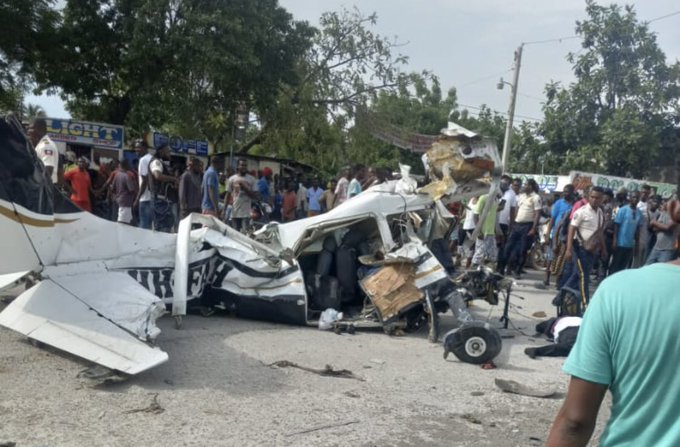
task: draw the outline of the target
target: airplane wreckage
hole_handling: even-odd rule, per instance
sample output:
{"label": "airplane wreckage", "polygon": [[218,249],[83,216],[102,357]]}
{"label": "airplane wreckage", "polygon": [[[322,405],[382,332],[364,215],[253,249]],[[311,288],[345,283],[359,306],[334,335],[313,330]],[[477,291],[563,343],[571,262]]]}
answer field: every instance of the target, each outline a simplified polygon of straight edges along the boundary
{"label": "airplane wreckage", "polygon": [[[169,360],[167,354],[153,344],[160,331],[154,322],[169,309],[179,323],[190,307],[222,307],[241,317],[301,325],[325,324],[338,330],[382,326],[387,333],[429,326],[430,341],[439,340],[439,314],[452,310],[458,327],[443,336],[445,355],[450,351],[463,361],[482,364],[494,358],[501,350],[501,336],[487,322],[475,321],[466,308],[466,302],[480,298],[497,305],[500,293],[505,293],[505,320],[512,282],[484,268],[451,278],[452,261],[444,241],[452,217],[443,203],[497,191],[500,164],[496,145],[450,122],[425,156],[430,183],[419,189],[405,168],[402,179],[375,186],[324,214],[288,223],[271,222],[250,236],[241,234],[214,217],[192,214],[180,222],[177,234],[160,233],[107,221],[79,209],[52,185],[18,121],[11,117],[0,120],[0,290],[15,286],[30,277],[33,283],[0,313],[0,324],[33,339],[124,374],[136,374]],[[488,205],[480,218],[490,211]]]}

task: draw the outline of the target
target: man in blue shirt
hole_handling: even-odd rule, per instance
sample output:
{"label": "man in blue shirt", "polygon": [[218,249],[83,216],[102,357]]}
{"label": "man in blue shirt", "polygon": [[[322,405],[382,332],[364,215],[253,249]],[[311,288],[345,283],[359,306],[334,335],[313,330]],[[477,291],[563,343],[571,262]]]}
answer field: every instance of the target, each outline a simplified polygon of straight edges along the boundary
{"label": "man in blue shirt", "polygon": [[[680,260],[622,272],[604,280],[595,294],[586,312],[575,344],[563,368],[571,377],[567,395],[551,429],[547,447],[586,446],[594,429],[598,412],[606,391],[610,390],[612,397],[611,415],[600,441],[600,446],[680,446],[680,420],[677,400],[680,395],[680,375],[677,370],[680,359],[680,326],[677,319],[680,314],[680,300],[674,298],[680,288]],[[680,221],[680,204],[674,200],[671,215],[675,222]]]}
{"label": "man in blue shirt", "polygon": [[270,192],[270,184],[272,175],[272,171],[270,167],[265,167],[262,171],[262,175],[257,183],[257,188],[260,195],[261,201],[266,203],[272,205],[272,198]]}
{"label": "man in blue shirt", "polygon": [[218,216],[219,206],[219,172],[224,168],[224,160],[222,157],[214,156],[211,160],[211,164],[205,173],[202,182],[202,214],[216,216]]}
{"label": "man in blue shirt", "polygon": [[312,186],[307,189],[308,216],[315,216],[321,214],[321,203],[320,199],[324,192],[324,190],[319,187],[319,180],[315,177],[312,181]]}
{"label": "man in blue shirt", "polygon": [[613,241],[614,251],[609,271],[610,275],[629,267],[635,249],[639,240],[640,229],[644,222],[641,211],[638,208],[640,196],[638,192],[631,192],[628,206],[622,206],[617,213],[614,222],[614,234]]}
{"label": "man in blue shirt", "polygon": [[[557,260],[560,256],[560,252],[564,250],[556,232],[560,222],[566,213],[570,212],[574,201],[574,185],[568,184],[563,189],[562,197],[553,204],[551,210],[551,218],[548,224],[548,245],[551,256],[547,259],[546,274],[546,278],[541,285],[536,285],[540,288],[544,288],[548,286],[550,282],[551,275],[556,269],[552,266],[557,264],[564,265],[563,259]],[[554,273],[558,276],[561,272],[561,267],[559,272]]]}

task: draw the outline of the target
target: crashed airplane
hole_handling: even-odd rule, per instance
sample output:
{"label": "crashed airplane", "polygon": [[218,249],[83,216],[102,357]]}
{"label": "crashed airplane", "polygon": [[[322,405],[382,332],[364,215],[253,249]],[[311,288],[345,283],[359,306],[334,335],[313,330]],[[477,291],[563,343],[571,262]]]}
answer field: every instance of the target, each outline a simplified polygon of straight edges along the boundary
{"label": "crashed airplane", "polygon": [[325,214],[283,224],[272,222],[250,236],[241,234],[214,217],[193,214],[180,222],[177,234],[160,233],[110,222],[79,209],[52,186],[17,120],[0,118],[0,290],[15,286],[30,277],[32,284],[0,313],[0,324],[33,339],[124,374],[136,374],[167,361],[169,356],[154,344],[160,331],[154,322],[169,309],[179,324],[189,308],[225,308],[238,316],[301,325],[318,325],[329,308],[342,313],[342,318],[334,317],[329,323],[336,329],[372,326],[384,328],[389,333],[429,326],[431,341],[438,340],[438,314],[452,310],[460,325],[444,337],[445,353],[452,351],[462,360],[480,364],[489,360],[500,352],[500,336],[488,323],[473,321],[464,303],[479,297],[497,305],[499,293],[506,291],[506,306],[511,283],[483,268],[452,279],[446,269],[452,259],[431,248],[445,237],[451,217],[443,202],[496,191],[500,163],[495,145],[450,122],[425,158],[431,182],[421,189],[407,175],[398,181],[375,186]]}

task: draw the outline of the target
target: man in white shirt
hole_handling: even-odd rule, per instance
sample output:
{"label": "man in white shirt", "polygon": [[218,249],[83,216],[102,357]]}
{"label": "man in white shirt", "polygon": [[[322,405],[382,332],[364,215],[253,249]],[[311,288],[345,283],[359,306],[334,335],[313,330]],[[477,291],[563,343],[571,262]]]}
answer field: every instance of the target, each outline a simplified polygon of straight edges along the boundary
{"label": "man in white shirt", "polygon": [[534,179],[528,179],[524,186],[523,193],[519,195],[516,217],[507,242],[503,250],[503,256],[499,259],[497,270],[499,273],[504,274],[508,264],[514,261],[515,271],[513,276],[518,279],[525,261],[524,255],[531,245],[535,236],[537,231],[542,208],[541,200],[538,194],[538,186]]}
{"label": "man in white shirt", "polygon": [[500,188],[503,194],[501,200],[502,208],[499,204],[499,212],[498,219],[500,227],[503,233],[504,238],[507,239],[509,229],[514,221],[517,209],[517,196],[511,186],[512,182],[512,178],[506,174],[501,177]]}
{"label": "man in white shirt", "polygon": [[305,185],[306,181],[302,175],[298,175],[298,188],[296,192],[296,217],[299,219],[307,217],[307,212],[309,208],[307,198],[308,200],[307,193],[308,189]]}
{"label": "man in white shirt", "polygon": [[588,203],[577,210],[571,220],[568,232],[565,253],[565,258],[572,261],[571,275],[564,281],[555,303],[560,303],[566,293],[571,293],[578,297],[579,304],[571,314],[582,314],[589,302],[589,285],[590,271],[596,255],[601,253],[606,254],[606,248],[604,240],[604,215],[600,207],[604,193],[602,187],[591,187],[588,198]]}
{"label": "man in white shirt", "polygon": [[349,180],[348,181],[349,174],[349,170],[345,168],[341,172],[339,180],[337,181],[337,185],[335,191],[335,199],[333,207],[334,208],[343,203],[347,200]]}
{"label": "man in white shirt", "polygon": [[257,181],[254,177],[249,174],[247,169],[248,165],[246,159],[240,159],[237,164],[237,173],[228,178],[225,202],[229,202],[230,197],[232,205],[231,220],[233,228],[243,233],[246,233],[250,224],[252,200],[258,200],[259,196],[256,185]]}
{"label": "man in white shirt", "polygon": [[59,160],[59,152],[56,145],[47,134],[47,127],[45,119],[41,118],[34,118],[30,124],[28,130],[28,135],[35,149],[37,155],[44,165],[46,174],[51,179],[54,184],[58,184]]}
{"label": "man in white shirt", "polygon": [[149,187],[149,165],[153,157],[148,151],[148,146],[145,140],[139,138],[135,143],[134,147],[139,159],[138,169],[139,191],[134,206],[139,206],[139,228],[151,229],[153,220],[153,207],[152,196]]}

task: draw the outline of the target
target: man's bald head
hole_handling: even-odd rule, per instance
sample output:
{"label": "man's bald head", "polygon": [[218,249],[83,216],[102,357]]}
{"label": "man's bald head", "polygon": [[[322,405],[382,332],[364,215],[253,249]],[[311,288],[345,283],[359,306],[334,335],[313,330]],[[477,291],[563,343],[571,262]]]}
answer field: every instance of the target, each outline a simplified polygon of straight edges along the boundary
{"label": "man's bald head", "polygon": [[46,120],[38,117],[33,119],[29,125],[28,131],[28,135],[30,139],[35,147],[41,139],[46,135],[47,131],[47,127]]}

